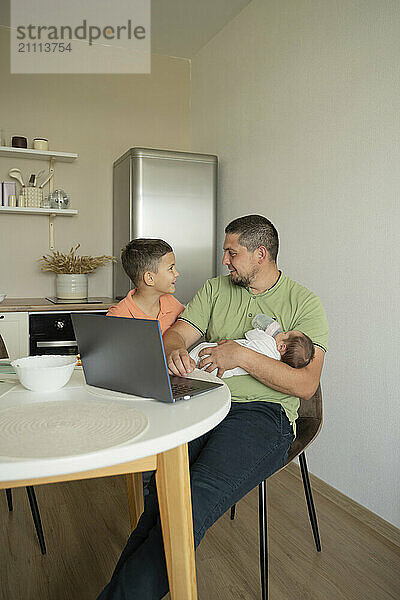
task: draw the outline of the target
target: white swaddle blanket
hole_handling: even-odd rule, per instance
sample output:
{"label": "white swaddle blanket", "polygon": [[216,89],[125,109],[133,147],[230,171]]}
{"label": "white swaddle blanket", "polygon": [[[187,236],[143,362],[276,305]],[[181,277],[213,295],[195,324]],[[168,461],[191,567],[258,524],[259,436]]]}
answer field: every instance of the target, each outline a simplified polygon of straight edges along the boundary
{"label": "white swaddle blanket", "polygon": [[[281,357],[276,345],[275,339],[266,332],[259,329],[252,329],[245,333],[245,339],[233,340],[243,346],[274,359],[279,360]],[[196,367],[204,356],[199,358],[199,352],[204,348],[212,347],[218,345],[215,343],[202,342],[193,348],[189,354],[192,359],[196,362]],[[248,373],[240,367],[237,367],[233,369],[225,371],[223,375],[223,378],[239,375],[247,375]],[[211,372],[216,375],[218,369],[215,369]]]}

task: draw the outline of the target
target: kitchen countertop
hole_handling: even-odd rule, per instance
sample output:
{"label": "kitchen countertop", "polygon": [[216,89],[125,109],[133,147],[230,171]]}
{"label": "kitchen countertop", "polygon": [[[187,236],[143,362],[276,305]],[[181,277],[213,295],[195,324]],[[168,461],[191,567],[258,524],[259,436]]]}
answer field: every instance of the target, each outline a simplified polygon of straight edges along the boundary
{"label": "kitchen countertop", "polygon": [[109,297],[96,297],[95,300],[101,300],[101,303],[85,303],[55,304],[44,298],[6,298],[0,304],[0,313],[13,312],[58,311],[65,311],[63,312],[89,310],[87,311],[101,310],[105,310],[119,301]]}

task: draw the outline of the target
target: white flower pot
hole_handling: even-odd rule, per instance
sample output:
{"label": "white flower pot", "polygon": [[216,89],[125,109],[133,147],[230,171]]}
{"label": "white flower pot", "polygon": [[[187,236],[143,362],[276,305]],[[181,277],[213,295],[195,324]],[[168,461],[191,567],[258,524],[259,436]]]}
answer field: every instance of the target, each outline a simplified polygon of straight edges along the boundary
{"label": "white flower pot", "polygon": [[88,295],[88,278],[87,274],[57,274],[56,279],[56,295],[58,299],[67,300],[72,300],[87,299]]}

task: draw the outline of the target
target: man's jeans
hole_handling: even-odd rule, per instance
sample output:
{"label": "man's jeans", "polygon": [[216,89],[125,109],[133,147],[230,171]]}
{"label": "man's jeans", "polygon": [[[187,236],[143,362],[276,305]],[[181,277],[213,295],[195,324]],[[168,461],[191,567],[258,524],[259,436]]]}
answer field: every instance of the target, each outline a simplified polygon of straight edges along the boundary
{"label": "man's jeans", "polygon": [[[232,403],[231,410],[222,422],[211,431],[189,443],[189,454],[195,547],[197,547],[209,527],[234,504],[255,487],[285,464],[288,450],[293,440],[292,428],[280,404],[264,402]],[[168,591],[168,583],[154,475],[149,485],[149,493],[146,497],[145,508],[137,527],[132,533],[118,562],[110,582],[99,596],[98,600],[161,600]]]}

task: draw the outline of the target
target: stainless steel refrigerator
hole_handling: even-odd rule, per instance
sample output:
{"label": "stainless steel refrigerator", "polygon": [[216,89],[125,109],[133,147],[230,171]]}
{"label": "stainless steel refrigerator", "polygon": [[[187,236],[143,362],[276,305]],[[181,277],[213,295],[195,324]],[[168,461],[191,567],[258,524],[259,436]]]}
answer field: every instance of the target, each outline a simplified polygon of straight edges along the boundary
{"label": "stainless steel refrigerator", "polygon": [[177,280],[175,296],[184,304],[191,299],[205,281],[216,274],[216,206],[218,158],[212,155],[141,148],[132,148],[114,162],[113,193],[113,253],[119,260],[113,267],[113,293],[116,298],[123,298],[133,286],[123,270],[120,261],[121,250],[131,239],[139,237],[160,238],[170,243],[175,252],[177,268],[181,275]]}

